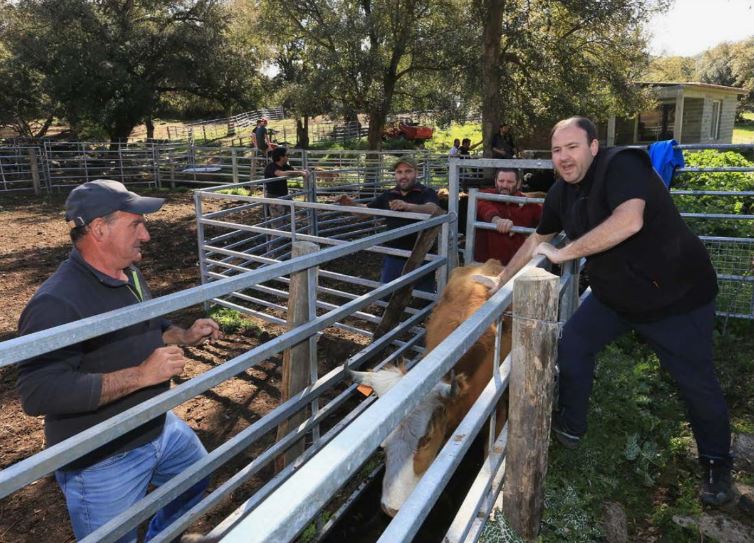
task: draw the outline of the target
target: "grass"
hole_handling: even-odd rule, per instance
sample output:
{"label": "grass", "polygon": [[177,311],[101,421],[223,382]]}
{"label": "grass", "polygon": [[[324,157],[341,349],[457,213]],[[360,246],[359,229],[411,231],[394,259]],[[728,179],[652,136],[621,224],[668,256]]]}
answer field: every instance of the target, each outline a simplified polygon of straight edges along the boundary
{"label": "grass", "polygon": [[209,316],[218,323],[223,333],[231,334],[236,333],[244,333],[254,335],[261,333],[261,329],[255,324],[248,319],[240,312],[227,308],[217,306],[210,308]]}
{"label": "grass", "polygon": [[742,115],[744,120],[736,124],[733,131],[732,143],[736,144],[741,143],[754,143],[754,112],[744,112]]}
{"label": "grass", "polygon": [[[628,515],[629,541],[645,540],[650,533],[660,538],[656,541],[687,543],[699,541],[701,536],[694,530],[677,526],[672,519],[674,515],[694,516],[702,512],[698,497],[699,473],[692,448],[693,438],[674,385],[668,374],[662,370],[654,353],[636,337],[627,336],[607,348],[598,358],[594,389],[591,400],[588,432],[578,450],[567,450],[555,444],[551,446],[545,494],[545,510],[539,542],[599,542],[603,536],[601,527],[604,504],[608,502],[618,502]],[[754,324],[750,321],[730,321],[725,336],[719,321],[715,338],[717,371],[729,405],[733,430],[737,432],[751,432],[754,428],[754,362],[750,353],[754,350]],[[498,517],[488,524],[482,541],[490,543],[519,541]],[[739,474],[741,482],[747,482],[747,478]]]}
{"label": "grass", "polygon": [[249,196],[251,193],[247,188],[243,187],[233,187],[231,188],[224,189],[217,191],[219,193],[233,195]]}

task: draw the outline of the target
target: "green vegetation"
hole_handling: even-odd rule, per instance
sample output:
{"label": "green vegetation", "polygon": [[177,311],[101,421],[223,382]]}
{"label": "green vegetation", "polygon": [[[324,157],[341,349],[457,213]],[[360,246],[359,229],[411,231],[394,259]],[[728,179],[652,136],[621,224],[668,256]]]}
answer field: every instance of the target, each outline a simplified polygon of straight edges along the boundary
{"label": "green vegetation", "polygon": [[252,193],[247,188],[243,187],[233,187],[231,188],[223,189],[218,191],[218,193],[232,195],[248,196]]}
{"label": "green vegetation", "polygon": [[229,334],[236,333],[242,333],[254,335],[260,334],[261,330],[257,325],[252,322],[240,312],[227,308],[216,306],[209,311],[209,316],[219,324],[222,331]]}
{"label": "green vegetation", "polygon": [[749,111],[741,113],[742,120],[736,123],[733,132],[732,143],[746,143],[750,144],[754,143],[754,112]]}
{"label": "green vegetation", "polygon": [[[690,190],[749,191],[754,190],[754,172],[705,172],[684,174],[680,175],[674,184],[674,188]],[[713,196],[675,196],[676,205],[683,212],[714,214],[754,214],[754,199],[749,197]],[[696,152],[689,152],[684,155],[687,167],[717,168],[722,167],[753,167],[754,163],[739,153],[733,152],[720,152],[713,149]],[[752,220],[715,220],[690,218],[688,221],[693,230],[700,235],[750,237],[753,230]]]}
{"label": "green vegetation", "polygon": [[[641,534],[651,532],[660,535],[659,542],[699,542],[701,536],[692,530],[681,528],[672,521],[673,515],[697,515],[702,509],[698,499],[699,473],[692,448],[693,439],[672,379],[660,366],[656,355],[635,336],[627,336],[608,347],[598,358],[589,418],[589,430],[578,450],[567,450],[552,441],[546,485],[545,508],[540,542],[602,542],[601,525],[604,505],[608,502],[618,502],[627,513],[630,541],[642,540]],[[730,408],[734,431],[751,432],[754,427],[754,360],[751,356],[754,346],[754,322],[729,323],[727,335],[716,332],[716,368]],[[486,543],[519,543],[499,516],[489,524],[482,540]]]}
{"label": "green vegetation", "polygon": [[476,122],[462,123],[454,123],[446,128],[435,128],[432,139],[425,144],[425,148],[434,152],[441,153],[447,153],[451,147],[455,138],[460,139],[469,138],[473,145],[482,140],[482,132],[480,123]]}

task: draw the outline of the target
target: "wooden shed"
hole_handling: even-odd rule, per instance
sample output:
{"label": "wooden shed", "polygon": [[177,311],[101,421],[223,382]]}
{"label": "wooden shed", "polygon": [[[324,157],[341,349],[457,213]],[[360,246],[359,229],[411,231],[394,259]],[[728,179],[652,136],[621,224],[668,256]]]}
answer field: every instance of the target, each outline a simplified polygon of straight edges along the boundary
{"label": "wooden shed", "polygon": [[643,143],[650,143],[661,140],[674,139],[681,143],[731,143],[738,97],[747,93],[744,89],[712,84],[692,82],[660,82],[656,83],[638,83],[653,89],[658,103],[654,109],[644,111],[631,118],[610,117],[607,123],[600,123],[600,139],[609,146]]}

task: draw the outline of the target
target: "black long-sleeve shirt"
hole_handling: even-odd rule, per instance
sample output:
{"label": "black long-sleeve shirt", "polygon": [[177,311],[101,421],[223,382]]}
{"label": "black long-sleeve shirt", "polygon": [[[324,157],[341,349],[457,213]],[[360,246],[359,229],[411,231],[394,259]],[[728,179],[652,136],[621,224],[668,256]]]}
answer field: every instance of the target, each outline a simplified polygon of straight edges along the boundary
{"label": "black long-sleeve shirt", "polygon": [[[102,374],[136,366],[145,360],[156,348],[164,346],[162,334],[170,324],[164,319],[156,318],[36,357],[20,364],[17,385],[25,412],[31,415],[45,415],[46,446],[51,446],[155,396],[169,388],[169,382],[141,389],[100,407]],[[70,256],[38,290],[22,312],[19,323],[19,334],[24,335],[138,303],[152,297],[141,274],[135,267],[126,270],[130,281],[122,281],[103,274],[86,263],[75,248]],[[82,469],[112,455],[138,447],[156,438],[163,429],[164,415],[150,421],[68,465],[65,469]],[[138,288],[134,281],[134,273],[138,280]]]}

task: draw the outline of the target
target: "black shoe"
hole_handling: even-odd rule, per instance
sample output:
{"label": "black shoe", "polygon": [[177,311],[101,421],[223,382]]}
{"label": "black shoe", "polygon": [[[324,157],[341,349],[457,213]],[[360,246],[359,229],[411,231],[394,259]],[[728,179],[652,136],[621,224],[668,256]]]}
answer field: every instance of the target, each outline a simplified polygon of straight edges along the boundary
{"label": "black shoe", "polygon": [[563,422],[557,414],[553,416],[552,423],[552,431],[556,439],[567,449],[575,449],[580,445],[581,436],[570,430],[567,425]]}
{"label": "black shoe", "polygon": [[701,495],[701,500],[705,505],[720,506],[726,504],[734,498],[734,492],[732,486],[732,481],[730,464],[724,460],[706,459],[701,460],[703,471],[703,481]]}

